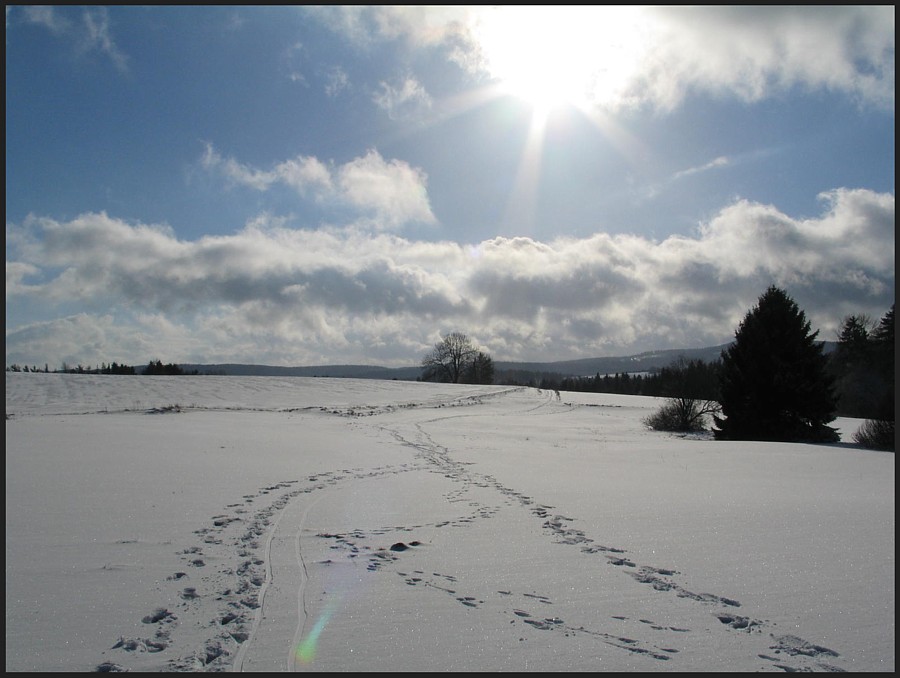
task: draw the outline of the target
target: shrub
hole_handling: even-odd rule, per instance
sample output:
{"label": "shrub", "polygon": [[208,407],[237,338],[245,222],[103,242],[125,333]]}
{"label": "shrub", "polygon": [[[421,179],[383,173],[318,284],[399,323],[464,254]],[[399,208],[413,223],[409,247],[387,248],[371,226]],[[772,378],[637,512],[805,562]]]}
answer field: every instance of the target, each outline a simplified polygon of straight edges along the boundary
{"label": "shrub", "polygon": [[701,400],[683,397],[671,399],[657,411],[644,419],[644,423],[654,430],[680,432],[698,432],[706,429],[706,416],[719,411],[719,406],[715,401]]}
{"label": "shrub", "polygon": [[866,420],[853,435],[853,440],[859,444],[871,449],[895,451],[895,425],[894,421],[884,420]]}

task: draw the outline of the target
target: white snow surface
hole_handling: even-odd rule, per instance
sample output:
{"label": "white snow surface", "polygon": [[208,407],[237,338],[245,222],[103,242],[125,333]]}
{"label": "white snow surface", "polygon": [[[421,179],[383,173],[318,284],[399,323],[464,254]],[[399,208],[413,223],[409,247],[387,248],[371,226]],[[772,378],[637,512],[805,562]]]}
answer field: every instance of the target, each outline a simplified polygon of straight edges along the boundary
{"label": "white snow surface", "polygon": [[861,420],[837,419],[843,442],[830,445],[713,441],[710,436],[680,436],[649,430],[641,421],[663,403],[661,399],[506,387],[346,379],[202,376],[162,377],[6,373],[6,671],[894,671],[895,454],[861,449],[850,438]]}

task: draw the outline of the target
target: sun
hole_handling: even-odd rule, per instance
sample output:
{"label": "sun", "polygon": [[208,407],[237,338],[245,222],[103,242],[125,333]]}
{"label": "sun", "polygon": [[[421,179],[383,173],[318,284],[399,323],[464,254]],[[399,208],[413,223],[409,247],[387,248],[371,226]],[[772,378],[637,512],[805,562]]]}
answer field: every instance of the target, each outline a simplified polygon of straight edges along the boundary
{"label": "sun", "polygon": [[651,47],[663,26],[649,8],[630,6],[496,6],[471,8],[466,28],[467,42],[474,50],[465,54],[465,66],[489,75],[490,84],[470,90],[455,106],[463,111],[500,97],[518,100],[530,107],[530,120],[523,141],[520,158],[501,223],[509,232],[528,235],[540,229],[538,205],[544,179],[543,156],[550,137],[547,132],[558,123],[565,127],[576,117],[554,114],[566,108],[581,113],[626,159],[644,156],[640,142],[615,120],[620,109],[640,99],[639,85],[641,69],[653,63]]}
{"label": "sun", "polygon": [[584,109],[614,106],[623,99],[636,71],[643,47],[640,8],[628,6],[611,7],[597,6],[574,7],[518,7],[503,6],[487,9],[481,14],[473,31],[490,75],[496,80],[503,91],[530,104],[537,114],[545,114],[569,104]]}

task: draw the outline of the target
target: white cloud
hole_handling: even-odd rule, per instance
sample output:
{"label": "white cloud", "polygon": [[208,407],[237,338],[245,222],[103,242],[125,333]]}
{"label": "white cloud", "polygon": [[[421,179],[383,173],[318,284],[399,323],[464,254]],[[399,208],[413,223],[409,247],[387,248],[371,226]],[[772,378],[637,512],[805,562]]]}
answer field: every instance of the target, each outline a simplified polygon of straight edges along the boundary
{"label": "white cloud", "polygon": [[747,100],[758,100],[791,86],[842,91],[877,105],[894,106],[894,8],[890,6],[755,7],[697,7],[657,8],[652,11],[654,37],[650,40],[631,94],[634,98],[652,101],[661,108],[675,107],[690,90],[731,93]]}
{"label": "white cloud", "polygon": [[[894,197],[888,194],[874,194],[867,191],[840,189],[819,195],[828,211],[818,219],[794,220],[773,207],[741,200],[721,211],[716,217],[702,228],[703,252],[708,261],[717,260],[725,264],[724,271],[738,277],[751,275],[755,271],[767,271],[788,283],[819,279],[831,275],[832,271],[864,270],[876,294],[885,280],[894,277]],[[872,248],[872,242],[880,242],[881,248]]]}
{"label": "white cloud", "polygon": [[[517,40],[520,61],[545,51],[546,59],[556,63],[559,78],[570,78],[576,71],[600,105],[610,108],[647,105],[662,110],[673,109],[691,92],[733,96],[752,101],[772,96],[792,86],[843,92],[865,103],[892,108],[894,100],[894,6],[766,6],[628,7],[573,7],[548,8],[512,7],[363,7],[319,8],[314,14],[361,49],[377,41],[404,39],[415,48],[442,49],[448,59],[472,71],[491,69],[491,57],[497,60],[496,45],[481,44],[485,21],[495,22],[507,50]],[[525,41],[517,39],[513,26],[525,21],[532,32]],[[559,51],[579,56],[560,63]],[[531,21],[538,12],[548,12],[547,20]]]}
{"label": "white cloud", "polygon": [[[165,360],[208,362],[226,361],[313,364],[328,362],[414,364],[440,331],[464,330],[501,360],[548,360],[715,344],[731,339],[738,322],[770,283],[783,286],[805,311],[822,338],[830,339],[843,316],[862,312],[879,319],[894,301],[894,196],[840,188],[822,195],[823,212],[818,218],[794,219],[770,205],[739,201],[724,208],[693,237],[671,237],[659,243],[638,237],[596,234],[588,238],[538,242],[528,238],[495,238],[472,246],[407,240],[393,235],[358,231],[291,230],[275,219],[262,217],[236,234],[180,242],[168,227],[126,223],[103,214],[86,214],[67,222],[31,217],[21,225],[8,225],[7,302],[104,308],[103,315],[17,326],[7,329],[7,361],[41,364],[66,359],[87,361],[84,326],[97,321],[105,338],[94,341],[105,360],[148,360],[135,338],[141,336]],[[53,335],[52,343],[33,341],[40,334]]]}
{"label": "white cloud", "polygon": [[709,162],[682,170],[676,172],[663,181],[658,183],[650,184],[636,189],[639,195],[647,199],[652,199],[676,182],[692,176],[731,165],[732,161],[726,156],[719,156]]}
{"label": "white cloud", "polygon": [[306,50],[302,43],[296,42],[285,49],[282,56],[283,67],[287,74],[287,78],[292,82],[305,86],[310,85],[297,62],[302,60]]}
{"label": "white cloud", "polygon": [[423,86],[414,77],[407,77],[400,82],[393,85],[383,81],[380,84],[380,90],[373,95],[373,100],[378,107],[386,112],[392,120],[402,120],[419,119],[432,108],[432,99]]}
{"label": "white cloud", "polygon": [[40,273],[40,269],[34,265],[22,262],[7,262],[6,269],[6,286],[7,294],[16,295],[18,292],[26,277],[34,276]]}
{"label": "white cloud", "polygon": [[377,229],[396,229],[411,222],[435,224],[437,220],[431,210],[427,193],[427,176],[423,171],[400,160],[387,161],[375,150],[369,150],[367,154],[337,167],[327,166],[314,157],[302,156],[279,163],[271,170],[261,170],[242,164],[232,158],[224,158],[208,143],[200,164],[206,169],[222,173],[232,183],[266,191],[280,184],[292,189],[302,196],[310,196],[320,201],[336,203],[356,209],[360,215],[360,224]]}
{"label": "white cloud", "polygon": [[127,56],[119,50],[110,32],[108,11],[104,6],[93,10],[84,10],[83,18],[86,31],[83,37],[83,42],[85,50],[97,50],[107,55],[119,71],[127,71]]}
{"label": "white cloud", "polygon": [[[117,45],[111,31],[108,8],[102,6],[81,9],[81,22],[73,21],[61,12],[60,8],[48,6],[27,6],[22,8],[25,20],[28,23],[42,26],[57,36],[66,38],[74,42],[75,48],[82,53],[98,52],[105,55],[120,72],[128,72],[128,57]],[[7,22],[9,18],[9,8],[7,8]]]}
{"label": "white cloud", "polygon": [[377,222],[389,228],[394,228],[410,221],[431,224],[437,223],[430,207],[427,194],[427,177],[423,171],[399,160],[385,161],[376,150],[371,150],[365,155],[338,168],[338,180],[343,196],[352,204],[366,211],[373,211]]}
{"label": "white cloud", "polygon": [[205,169],[219,171],[231,182],[253,188],[259,191],[266,191],[278,184],[283,184],[295,190],[302,195],[319,191],[330,191],[332,187],[330,171],[323,163],[311,156],[301,156],[278,163],[271,171],[259,170],[243,164],[232,158],[223,158],[211,144],[207,144],[201,163]]}
{"label": "white cloud", "polygon": [[330,190],[332,183],[328,168],[315,158],[306,156],[299,156],[295,159],[288,160],[278,164],[275,168],[274,173],[278,180],[290,187],[294,188],[302,193],[309,187],[321,190]]}
{"label": "white cloud", "polygon": [[[71,23],[66,18],[62,16],[51,6],[27,6],[22,8],[27,22],[43,26],[55,34],[60,34],[66,31],[71,27]],[[7,15],[11,7],[7,6]]]}
{"label": "white cloud", "polygon": [[349,88],[350,83],[348,74],[339,66],[335,66],[327,70],[325,92],[329,98],[337,97],[340,93]]}
{"label": "white cloud", "polygon": [[729,163],[729,159],[725,156],[719,156],[711,161],[699,166],[689,168],[675,173],[672,178],[675,180],[707,171],[711,169],[727,166]]}

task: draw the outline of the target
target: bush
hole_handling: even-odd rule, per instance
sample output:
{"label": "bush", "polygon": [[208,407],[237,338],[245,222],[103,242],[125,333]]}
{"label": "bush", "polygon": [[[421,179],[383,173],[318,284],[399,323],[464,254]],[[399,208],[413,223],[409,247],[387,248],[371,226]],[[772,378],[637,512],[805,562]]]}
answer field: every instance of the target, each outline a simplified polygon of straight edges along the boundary
{"label": "bush", "polygon": [[853,440],[859,444],[871,449],[895,451],[895,426],[894,421],[884,420],[866,420],[853,435]]}
{"label": "bush", "polygon": [[683,397],[681,398],[672,398],[656,412],[644,419],[644,423],[654,430],[680,432],[698,432],[706,429],[706,416],[719,411],[718,402]]}

